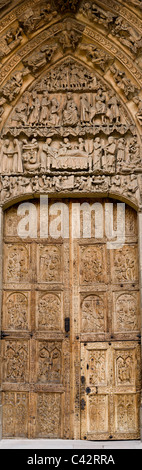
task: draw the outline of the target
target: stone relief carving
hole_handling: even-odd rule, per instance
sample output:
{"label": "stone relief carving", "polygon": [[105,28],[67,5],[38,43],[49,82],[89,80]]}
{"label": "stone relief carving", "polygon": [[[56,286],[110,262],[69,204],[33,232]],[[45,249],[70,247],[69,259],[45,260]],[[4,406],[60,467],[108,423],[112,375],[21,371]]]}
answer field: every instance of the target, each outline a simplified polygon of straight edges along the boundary
{"label": "stone relief carving", "polygon": [[[118,135],[111,135],[102,137],[98,136],[94,137],[89,135],[85,138],[74,135],[63,137],[59,135],[45,138],[45,140],[34,137],[30,138],[25,137],[21,139],[20,144],[18,138],[1,139],[1,174],[30,173],[51,173],[54,171],[68,171],[72,172],[83,169],[89,172],[93,171],[93,174],[110,174],[121,173],[124,171],[128,174],[132,171],[141,171],[141,161],[140,146],[135,135],[133,138],[130,134],[126,133],[125,138],[116,136]],[[65,106],[65,118],[69,117]],[[37,107],[35,107],[35,114],[37,114]],[[84,111],[86,117],[86,107]],[[74,119],[77,116],[75,112]]]}
{"label": "stone relief carving", "polygon": [[[105,125],[107,130],[107,126],[117,125],[122,127],[125,126],[130,125],[130,120],[124,111],[122,105],[112,89],[108,90],[105,85],[96,79],[93,83],[94,85],[94,94],[88,93],[87,88],[85,91],[85,82],[84,87],[85,94],[80,93],[77,95],[66,88],[67,94],[64,94],[63,81],[62,86],[62,94],[56,91],[56,96],[51,92],[47,93],[45,87],[45,83],[43,80],[43,89],[41,89],[42,85],[40,83],[40,90],[39,86],[32,91],[26,91],[25,93],[12,114],[9,123],[10,127],[14,126],[18,124],[23,125],[39,126],[45,124],[49,127],[56,126],[69,126],[86,125],[86,123],[93,126],[94,124],[101,125]],[[88,115],[87,120],[83,121],[82,117]],[[42,105],[45,108],[42,110]],[[65,77],[65,84],[66,82],[66,75]]]}
{"label": "stone relief carving", "polygon": [[1,44],[0,57],[0,61],[4,57],[10,54],[15,48],[21,44],[22,40],[22,29],[19,27],[15,28],[14,28],[7,31],[6,34],[1,37]]}
{"label": "stone relief carving", "polygon": [[29,56],[23,60],[23,64],[30,69],[32,73],[34,73],[38,72],[38,70],[45,66],[48,62],[50,62],[57,48],[57,44],[54,43],[53,45],[47,44],[43,45],[38,52],[37,50]]}
{"label": "stone relief carving", "polygon": [[21,150],[19,141],[16,139],[12,140],[8,139],[7,138],[1,146],[1,172],[5,172],[10,174],[14,172],[15,173],[19,172],[23,172],[22,158],[21,154]]}
{"label": "stone relief carving", "polygon": [[13,176],[1,176],[1,199],[2,203],[17,196],[28,194],[53,193],[57,192],[66,193],[70,192],[77,193],[75,192],[88,193],[106,193],[122,195],[133,200],[135,204],[140,204],[140,197],[142,193],[141,186],[142,188],[141,175],[130,175],[119,175],[111,176],[107,175],[77,176],[73,175],[47,176],[46,175],[29,177]]}
{"label": "stone relief carving", "polygon": [[68,20],[63,25],[63,30],[58,37],[58,42],[61,47],[62,47],[63,51],[64,52],[65,52],[69,49],[75,50],[80,40],[81,40],[82,34],[81,32],[74,29],[72,22]]}
{"label": "stone relief carving", "polygon": [[[120,187],[123,186],[123,191],[131,197],[139,197],[139,183],[136,175],[126,178],[123,173],[127,175],[141,171],[141,157],[140,146],[134,125],[120,100],[112,89],[95,73],[68,57],[58,65],[45,73],[40,81],[38,80],[34,86],[30,86],[24,93],[10,115],[1,140],[1,173],[3,174],[1,196],[2,200],[8,199],[12,193],[15,197],[19,193],[29,193],[43,191],[81,191],[108,190],[112,186],[112,191],[120,191]],[[110,69],[118,86],[126,95],[129,100],[135,93],[136,87],[127,79],[126,75],[113,64]],[[23,83],[23,72],[19,71],[17,77],[18,84],[16,88],[12,81],[9,101],[13,96],[11,92],[18,93]],[[30,67],[34,67],[34,60],[32,63],[32,56],[28,56],[25,65],[28,74]],[[49,51],[49,45],[44,45],[42,51],[44,55]],[[7,176],[17,173],[22,174],[16,179]],[[111,177],[110,181],[103,179],[103,175]],[[83,172],[80,179],[76,173]],[[27,180],[26,174],[30,176]]]}
{"label": "stone relief carving", "polygon": [[127,79],[126,73],[118,68],[119,67],[114,64],[110,66],[110,70],[117,85],[127,98],[129,100],[133,98],[137,92],[138,89],[136,85],[132,84],[132,83],[128,77]]}
{"label": "stone relief carving", "polygon": [[90,59],[94,65],[100,67],[100,69],[104,72],[106,68],[108,68],[113,61],[114,59],[111,55],[105,52],[101,49],[91,44],[81,44],[80,46],[80,50],[86,51],[86,57]]}
{"label": "stone relief carving", "polygon": [[95,22],[100,25],[102,25],[108,28],[108,26],[112,25],[113,23],[114,16],[110,11],[106,11],[90,1],[86,2],[85,0],[81,5],[79,12],[89,19],[91,21]]}
{"label": "stone relief carving", "polygon": [[0,94],[3,99],[4,97],[6,101],[11,103],[17,96],[20,92],[23,84],[24,78],[29,72],[30,71],[26,68],[22,71],[16,71],[12,74],[10,78],[4,86],[0,90]]}
{"label": "stone relief carving", "polygon": [[18,19],[21,26],[26,34],[31,34],[45,25],[51,22],[57,15],[56,6],[55,8],[53,7],[51,2],[42,1],[37,5],[34,6],[34,8],[30,7],[26,9],[26,10],[23,15],[18,14]]}
{"label": "stone relief carving", "polygon": [[118,16],[115,21],[114,29],[113,27],[111,30],[111,34],[118,38],[122,45],[126,46],[132,53],[137,54],[137,53],[142,47],[142,41],[141,34],[135,29],[123,18]]}

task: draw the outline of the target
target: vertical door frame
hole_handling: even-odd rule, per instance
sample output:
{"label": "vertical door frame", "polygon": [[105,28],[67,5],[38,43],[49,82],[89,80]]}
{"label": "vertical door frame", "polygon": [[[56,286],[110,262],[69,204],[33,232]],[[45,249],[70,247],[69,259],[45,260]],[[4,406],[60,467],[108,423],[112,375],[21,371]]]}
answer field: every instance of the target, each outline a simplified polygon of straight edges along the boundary
{"label": "vertical door frame", "polygon": [[[139,259],[139,277],[140,295],[140,313],[141,331],[141,366],[142,364],[142,209],[141,207],[141,212],[137,212],[138,230],[138,241]],[[142,440],[142,387],[141,390],[141,394],[140,413],[140,430],[141,442]],[[142,373],[142,366],[141,368],[141,375]],[[142,381],[142,376],[141,379]]]}

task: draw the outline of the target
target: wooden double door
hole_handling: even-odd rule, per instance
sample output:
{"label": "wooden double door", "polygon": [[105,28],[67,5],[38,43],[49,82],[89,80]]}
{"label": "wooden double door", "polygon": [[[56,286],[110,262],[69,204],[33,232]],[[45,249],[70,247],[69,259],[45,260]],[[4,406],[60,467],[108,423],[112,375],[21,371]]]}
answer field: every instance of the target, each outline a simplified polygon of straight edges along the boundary
{"label": "wooden double door", "polygon": [[[62,200],[69,210],[69,237],[65,238],[61,236],[59,219],[57,228],[60,236],[54,238],[50,236],[43,238],[40,233],[40,202],[36,200],[31,202],[35,207],[36,213],[37,233],[35,237],[23,238],[17,234],[17,226],[22,218],[17,212],[18,204],[4,212],[3,286],[2,311],[2,392],[3,414],[3,438],[51,438],[100,440],[117,439],[139,439],[140,380],[140,321],[139,298],[137,217],[134,210],[126,206],[125,215],[125,243],[122,248],[108,249],[105,227],[101,238],[95,238],[95,215],[92,210],[91,237],[83,238],[83,217],[80,211],[80,237],[74,239],[72,228],[72,205],[83,201]],[[49,224],[54,221],[51,199],[48,209],[48,218]],[[114,202],[114,228],[116,225],[116,210],[118,205]],[[101,201],[104,212],[106,200]],[[61,216],[59,207],[56,216]],[[94,201],[87,201],[91,205]]]}

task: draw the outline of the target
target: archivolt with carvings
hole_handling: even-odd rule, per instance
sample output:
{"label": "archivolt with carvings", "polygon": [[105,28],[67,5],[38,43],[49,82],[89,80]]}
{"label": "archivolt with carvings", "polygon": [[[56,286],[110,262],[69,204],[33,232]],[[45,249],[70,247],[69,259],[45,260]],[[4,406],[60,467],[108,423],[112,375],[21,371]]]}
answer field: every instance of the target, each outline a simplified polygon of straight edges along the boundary
{"label": "archivolt with carvings", "polygon": [[128,6],[124,3],[100,1],[92,2],[63,1],[59,3],[34,0],[23,4],[8,2],[2,8],[2,18],[0,26],[1,36],[1,78],[0,105],[1,137],[0,147],[1,157],[1,202],[26,194],[37,194],[41,192],[94,192],[119,195],[129,199],[138,207],[141,202],[141,134],[142,112],[140,87],[142,82],[141,65],[142,44],[141,39],[140,2],[133,2]]}

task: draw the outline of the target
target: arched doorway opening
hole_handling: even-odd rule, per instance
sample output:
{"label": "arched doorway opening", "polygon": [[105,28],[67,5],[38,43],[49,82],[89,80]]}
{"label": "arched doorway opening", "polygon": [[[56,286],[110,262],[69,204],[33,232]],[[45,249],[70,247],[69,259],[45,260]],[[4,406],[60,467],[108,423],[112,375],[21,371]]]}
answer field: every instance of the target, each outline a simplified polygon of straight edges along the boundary
{"label": "arched doorway opening", "polygon": [[[140,409],[140,311],[137,212],[129,206],[125,205],[125,238],[121,247],[110,248],[107,244],[106,223],[106,208],[109,201],[113,204],[113,229],[117,230],[118,201],[106,199],[69,199],[49,200],[48,208],[40,205],[40,200],[32,199],[36,232],[31,236],[25,237],[16,229],[24,218],[19,211],[19,203],[4,211],[3,298],[2,321],[2,389],[3,411],[3,438],[25,437],[30,438],[53,438],[98,440],[119,439],[138,439],[140,435],[139,413]],[[85,219],[85,214],[82,204],[87,202],[90,209],[90,231],[87,235],[89,219]],[[67,232],[62,232],[61,207],[59,203],[64,206]],[[48,224],[46,236],[40,219],[48,213]],[[72,214],[77,212],[79,207],[80,218],[75,225]],[[29,218],[23,223],[23,234],[29,230]],[[97,208],[99,208],[103,220],[97,219]],[[28,216],[28,206],[24,214]]]}

